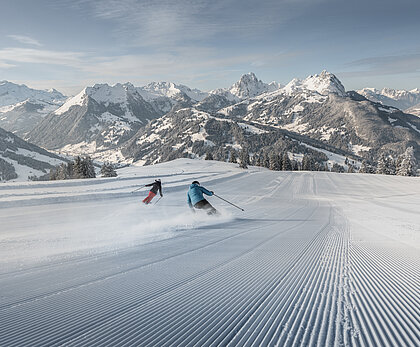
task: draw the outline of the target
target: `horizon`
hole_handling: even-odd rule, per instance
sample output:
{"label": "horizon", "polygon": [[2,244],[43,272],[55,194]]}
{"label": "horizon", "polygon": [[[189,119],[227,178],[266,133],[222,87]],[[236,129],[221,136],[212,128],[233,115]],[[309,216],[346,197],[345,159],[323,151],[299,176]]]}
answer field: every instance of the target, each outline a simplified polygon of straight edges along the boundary
{"label": "horizon", "polygon": [[75,95],[85,87],[99,83],[115,84],[129,82],[137,86],[163,81],[179,84],[204,91],[232,86],[243,75],[251,71],[266,84],[275,81],[284,85],[294,78],[302,79],[326,70],[337,76],[347,90],[357,90],[365,88],[411,90],[420,87],[420,48],[418,41],[420,4],[413,0],[404,0],[397,4],[392,1],[351,2],[324,0],[268,0],[196,1],[184,0],[173,3],[169,1],[109,0],[98,2],[87,0],[30,1],[19,0],[5,6],[0,15],[0,27],[3,34],[0,38],[0,79],[42,90],[53,88],[66,95]]}

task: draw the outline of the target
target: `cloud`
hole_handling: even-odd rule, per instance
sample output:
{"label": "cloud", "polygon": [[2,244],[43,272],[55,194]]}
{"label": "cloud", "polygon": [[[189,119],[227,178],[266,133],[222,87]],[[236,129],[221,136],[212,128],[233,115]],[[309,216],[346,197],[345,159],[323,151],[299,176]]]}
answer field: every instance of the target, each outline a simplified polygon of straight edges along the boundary
{"label": "cloud", "polygon": [[109,22],[114,28],[114,33],[118,39],[134,46],[170,47],[188,44],[192,42],[196,45],[204,45],[215,39],[221,41],[228,39],[243,39],[259,37],[272,32],[280,25],[297,16],[308,7],[326,0],[265,0],[262,5],[260,1],[252,0],[174,0],[149,1],[143,0],[103,0],[99,2],[86,0],[75,0],[79,8],[91,13],[95,17]]}
{"label": "cloud", "polygon": [[351,77],[357,77],[369,75],[372,76],[379,76],[386,75],[418,73],[420,72],[420,56],[419,52],[414,54],[408,54],[388,56],[371,57],[357,60],[346,64],[349,69],[356,68],[359,70],[353,71],[342,72],[341,75]]}
{"label": "cloud", "polygon": [[7,62],[2,62],[0,59],[0,69],[6,69],[15,67],[17,65],[6,63]]}
{"label": "cloud", "polygon": [[85,54],[77,52],[62,52],[58,51],[44,50],[24,48],[6,48],[0,50],[0,67],[2,63],[3,64],[10,65],[10,62],[17,63],[31,63],[44,64],[61,65],[73,67],[81,67],[83,64],[82,60],[85,56]]}
{"label": "cloud", "polygon": [[17,35],[8,35],[8,37],[13,39],[21,43],[29,45],[39,46],[39,47],[43,45],[38,41],[34,39],[27,36]]}

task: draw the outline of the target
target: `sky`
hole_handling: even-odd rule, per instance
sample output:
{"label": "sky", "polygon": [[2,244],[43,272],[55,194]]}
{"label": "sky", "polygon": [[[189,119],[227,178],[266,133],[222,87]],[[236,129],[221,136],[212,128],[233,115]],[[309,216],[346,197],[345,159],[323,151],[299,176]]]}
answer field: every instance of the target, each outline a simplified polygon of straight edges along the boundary
{"label": "sky", "polygon": [[420,1],[414,0],[212,0],[0,0],[0,80],[6,80],[38,89],[54,88],[68,95],[74,95],[87,86],[97,83],[121,83],[130,82],[139,87],[153,81],[167,81],[182,84],[205,91],[230,86],[246,73],[253,72],[264,82],[276,81],[285,84],[294,78],[302,78],[327,70],[335,74],[342,82],[347,90],[360,89],[365,87],[407,89],[420,88]]}

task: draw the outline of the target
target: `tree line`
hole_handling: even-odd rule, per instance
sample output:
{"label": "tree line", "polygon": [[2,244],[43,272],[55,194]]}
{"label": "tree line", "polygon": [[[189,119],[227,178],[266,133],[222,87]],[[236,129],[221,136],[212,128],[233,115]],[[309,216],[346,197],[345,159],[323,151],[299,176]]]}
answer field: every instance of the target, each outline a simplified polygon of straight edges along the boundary
{"label": "tree line", "polygon": [[[89,178],[95,178],[96,176],[94,164],[92,159],[88,156],[80,157],[82,156],[77,156],[74,160],[67,163],[63,163],[56,167],[50,171],[49,179],[52,180],[80,179]],[[100,170],[102,177],[116,177],[117,175],[114,165],[105,161]]]}
{"label": "tree line", "polygon": [[[238,163],[240,167],[245,169],[250,165],[264,167],[276,171],[328,171],[342,173],[346,172],[351,173],[359,172],[364,173],[409,176],[416,176],[417,172],[417,163],[414,155],[414,151],[413,147],[408,147],[404,153],[399,156],[395,159],[382,153],[376,165],[376,166],[370,164],[365,160],[363,160],[359,169],[356,167],[354,162],[346,158],[345,163],[348,168],[335,162],[330,169],[326,162],[319,158],[310,154],[304,154],[301,161],[295,160],[291,160],[287,151],[263,151],[260,153],[255,153],[251,156],[246,148],[242,148],[238,155],[235,149],[230,150],[228,162],[234,163]],[[210,151],[206,153],[205,160],[214,160],[214,155]]]}

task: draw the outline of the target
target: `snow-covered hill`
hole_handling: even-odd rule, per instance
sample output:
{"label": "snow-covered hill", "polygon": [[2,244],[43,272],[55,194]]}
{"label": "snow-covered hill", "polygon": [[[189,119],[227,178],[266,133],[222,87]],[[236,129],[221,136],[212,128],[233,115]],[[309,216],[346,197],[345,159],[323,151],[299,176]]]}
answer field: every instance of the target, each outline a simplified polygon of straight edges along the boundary
{"label": "snow-covered hill", "polygon": [[[1,293],[0,316],[0,346],[66,345],[77,346],[110,345],[161,346],[226,346],[418,346],[420,342],[419,272],[420,222],[417,207],[420,203],[420,186],[417,178],[313,172],[276,172],[255,168],[243,170],[226,163],[182,159],[158,165],[120,169],[118,178],[52,182],[7,183],[0,186],[0,283]],[[197,180],[220,196],[245,209],[241,211],[214,196],[207,198],[222,214],[217,218],[190,213],[186,203],[186,192],[192,180]],[[156,205],[142,206],[140,201],[148,191],[130,193],[136,188],[158,177],[162,179],[164,196]]]}
{"label": "snow-covered hill", "polygon": [[51,168],[64,162],[63,158],[55,155],[45,150],[27,142],[16,136],[12,133],[0,128],[0,181],[27,181],[29,177],[42,176],[48,173]]}

